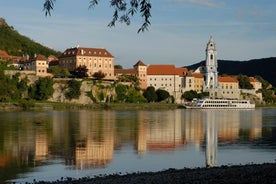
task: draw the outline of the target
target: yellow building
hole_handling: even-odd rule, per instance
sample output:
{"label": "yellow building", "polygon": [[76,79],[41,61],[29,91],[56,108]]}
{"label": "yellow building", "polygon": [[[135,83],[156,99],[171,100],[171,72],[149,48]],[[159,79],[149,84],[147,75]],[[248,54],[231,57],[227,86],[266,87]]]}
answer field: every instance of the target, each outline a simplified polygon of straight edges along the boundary
{"label": "yellow building", "polygon": [[70,71],[74,71],[77,67],[81,66],[85,66],[88,70],[87,75],[91,76],[95,73],[100,71],[106,74],[106,79],[114,79],[114,56],[111,55],[106,49],[100,48],[92,48],[77,47],[73,48],[70,48],[65,50],[62,54],[59,59],[59,66],[63,68],[66,68]]}
{"label": "yellow building", "polygon": [[226,76],[225,77],[221,76],[218,78],[218,82],[221,89],[219,91],[221,97],[231,99],[238,99],[240,98],[240,94],[239,83],[236,77]]}
{"label": "yellow building", "polygon": [[251,84],[256,91],[262,89],[262,83],[257,80],[257,79],[253,77],[249,77],[250,84]]}
{"label": "yellow building", "polygon": [[203,89],[204,79],[203,75],[200,73],[193,73],[192,75],[194,78],[194,89],[197,93],[201,93]]}
{"label": "yellow building", "polygon": [[42,77],[51,76],[51,74],[47,72],[48,68],[48,62],[46,57],[42,55],[38,55],[33,58],[30,58],[25,61],[22,61],[21,66],[22,69],[25,70],[35,71],[36,75]]}

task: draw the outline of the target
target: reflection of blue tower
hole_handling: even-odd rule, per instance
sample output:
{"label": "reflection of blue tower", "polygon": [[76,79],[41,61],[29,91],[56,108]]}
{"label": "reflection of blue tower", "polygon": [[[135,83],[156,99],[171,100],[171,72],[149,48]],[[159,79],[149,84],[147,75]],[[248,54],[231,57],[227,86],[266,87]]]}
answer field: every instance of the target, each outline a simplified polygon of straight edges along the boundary
{"label": "reflection of blue tower", "polygon": [[217,126],[215,120],[215,111],[207,111],[206,114],[206,152],[206,166],[208,167],[212,167],[216,166],[217,152]]}

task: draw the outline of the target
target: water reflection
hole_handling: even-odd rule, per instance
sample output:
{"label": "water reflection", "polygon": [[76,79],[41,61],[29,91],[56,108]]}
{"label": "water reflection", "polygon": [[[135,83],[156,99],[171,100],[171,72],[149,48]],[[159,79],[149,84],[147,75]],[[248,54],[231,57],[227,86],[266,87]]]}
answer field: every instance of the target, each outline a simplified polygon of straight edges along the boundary
{"label": "water reflection", "polygon": [[[165,112],[161,116],[160,113],[149,112],[145,112],[141,111],[138,115],[141,121],[138,121],[138,133],[137,146],[138,144],[137,150],[139,154],[140,154],[146,151],[170,151],[184,144],[183,140],[182,129],[181,118],[181,114],[176,111],[171,111]],[[147,116],[148,120],[142,119]]]}
{"label": "water reflection", "polygon": [[106,165],[113,159],[114,149],[114,131],[115,117],[114,112],[106,111],[105,110],[101,117],[96,115],[91,112],[87,113],[86,111],[82,111],[79,115],[80,115],[79,122],[79,131],[76,136],[75,157],[75,164],[77,169],[104,167]]}
{"label": "water reflection", "polygon": [[[257,140],[264,141],[262,140],[267,139],[275,145],[275,139],[271,138],[275,131],[272,126],[275,126],[276,119],[273,115],[275,125],[271,126],[271,114],[264,115],[262,109],[256,110],[224,110],[220,111],[216,110],[180,110],[156,111],[71,111],[0,113],[0,181],[5,181],[9,179],[16,178],[19,173],[32,172],[36,167],[45,165],[50,160],[57,158],[63,159],[65,165],[74,170],[79,170],[101,168],[106,168],[112,163],[116,150],[122,150],[125,145],[132,145],[136,153],[140,158],[148,154],[153,154],[163,152],[167,153],[178,152],[182,150],[189,149],[192,144],[197,151],[205,153],[206,166],[211,167],[217,165],[219,154],[218,148],[239,144],[246,142],[252,144]],[[187,152],[181,156],[185,159]],[[266,123],[264,128],[262,122]]]}
{"label": "water reflection", "polygon": [[215,114],[216,111],[211,111],[213,110],[204,113],[206,117],[204,119],[206,120],[205,125],[206,123],[206,166],[208,167],[212,167],[216,166],[217,152],[217,125],[218,127],[217,123],[220,122],[215,120],[216,115]]}
{"label": "water reflection", "polygon": [[206,166],[209,167],[217,166],[217,158],[218,140],[221,144],[225,144],[234,143],[240,141],[244,139],[248,139],[252,141],[260,139],[262,136],[262,111],[243,110],[203,110],[203,121],[206,126]]}

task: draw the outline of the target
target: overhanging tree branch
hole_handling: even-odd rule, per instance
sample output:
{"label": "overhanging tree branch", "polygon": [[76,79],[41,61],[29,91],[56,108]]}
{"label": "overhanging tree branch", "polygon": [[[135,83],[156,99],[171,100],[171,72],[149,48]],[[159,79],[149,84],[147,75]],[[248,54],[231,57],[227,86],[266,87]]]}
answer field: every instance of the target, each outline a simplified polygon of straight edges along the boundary
{"label": "overhanging tree branch", "polygon": [[[125,23],[126,25],[130,25],[131,21],[131,17],[135,16],[137,13],[139,11],[144,21],[142,24],[142,26],[138,29],[138,33],[142,31],[143,32],[148,29],[151,23],[150,22],[151,13],[150,12],[152,7],[151,6],[150,0],[129,0],[129,3],[126,2],[126,0],[110,0],[110,4],[114,9],[113,17],[111,21],[108,25],[110,27],[114,27],[116,23],[116,22]],[[45,0],[44,5],[43,11],[45,11],[45,15],[47,16],[51,16],[51,12],[53,11],[55,0]],[[100,0],[90,0],[89,3],[89,9],[94,8],[99,4]]]}

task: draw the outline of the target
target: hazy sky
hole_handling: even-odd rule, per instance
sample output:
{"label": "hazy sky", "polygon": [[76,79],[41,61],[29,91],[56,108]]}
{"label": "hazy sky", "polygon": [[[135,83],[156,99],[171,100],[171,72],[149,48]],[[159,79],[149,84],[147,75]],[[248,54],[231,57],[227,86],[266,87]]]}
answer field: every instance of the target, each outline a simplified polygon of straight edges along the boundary
{"label": "hazy sky", "polygon": [[180,67],[196,63],[205,59],[205,49],[211,34],[217,45],[218,59],[240,60],[244,60],[267,57],[276,56],[276,0],[151,0],[152,8],[151,28],[147,32],[136,34],[139,27],[143,21],[139,15],[134,18],[130,26],[118,23],[113,29],[106,26],[112,19],[113,10],[109,4],[110,0],[101,0],[99,5],[93,9],[88,9],[89,4],[89,0],[56,0],[55,8],[50,17],[44,17],[43,6],[44,0],[0,0],[0,17],[2,17],[17,31],[33,40],[56,50],[63,51],[67,48],[78,46],[85,47],[106,48],[115,58],[115,64],[121,64],[125,68],[132,67],[138,60],[142,60],[146,64],[173,64]]}

